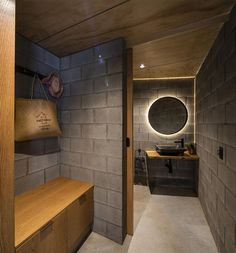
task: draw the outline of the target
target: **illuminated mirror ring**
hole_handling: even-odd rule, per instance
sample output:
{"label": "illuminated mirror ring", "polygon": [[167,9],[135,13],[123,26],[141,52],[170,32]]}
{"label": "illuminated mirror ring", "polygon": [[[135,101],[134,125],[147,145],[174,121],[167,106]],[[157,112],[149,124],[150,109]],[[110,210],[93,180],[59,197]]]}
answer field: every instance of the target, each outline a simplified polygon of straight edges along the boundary
{"label": "illuminated mirror ring", "polygon": [[186,126],[188,119],[188,112],[186,107],[184,103],[179,99],[175,97],[171,97],[167,96],[168,97],[162,97],[154,101],[150,107],[148,113],[148,121],[151,127],[158,133],[162,135],[171,135],[175,134],[179,132]]}

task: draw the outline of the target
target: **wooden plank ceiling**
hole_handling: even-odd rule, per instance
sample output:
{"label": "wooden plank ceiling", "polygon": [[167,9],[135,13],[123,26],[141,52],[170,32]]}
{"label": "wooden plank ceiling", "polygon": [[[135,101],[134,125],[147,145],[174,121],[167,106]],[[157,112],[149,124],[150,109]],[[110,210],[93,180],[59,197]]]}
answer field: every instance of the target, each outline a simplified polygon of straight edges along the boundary
{"label": "wooden plank ceiling", "polygon": [[[173,77],[194,76],[199,68],[224,22],[227,20],[228,15],[232,8],[236,0],[147,0],[149,1],[138,0],[45,0],[35,1],[29,0],[20,0],[17,5],[17,32],[36,43],[47,49],[60,57],[71,54],[96,45],[122,36],[126,41],[127,47],[132,47],[134,50],[134,78],[156,78]],[[141,63],[145,64],[145,68],[140,70],[139,66]]]}

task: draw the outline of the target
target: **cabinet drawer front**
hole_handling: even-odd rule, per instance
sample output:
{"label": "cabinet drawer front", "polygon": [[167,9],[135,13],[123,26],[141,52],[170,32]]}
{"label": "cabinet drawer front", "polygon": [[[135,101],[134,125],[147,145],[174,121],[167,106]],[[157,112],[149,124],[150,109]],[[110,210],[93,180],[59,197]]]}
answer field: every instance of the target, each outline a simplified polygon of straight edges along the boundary
{"label": "cabinet drawer front", "polygon": [[38,233],[36,234],[30,238],[25,242],[17,248],[16,249],[16,253],[34,253],[39,252],[40,238],[40,234]]}
{"label": "cabinet drawer front", "polygon": [[76,243],[82,233],[86,228],[92,222],[93,218],[93,190],[91,189],[83,195],[81,197],[68,207],[68,243],[69,247],[70,247]]}

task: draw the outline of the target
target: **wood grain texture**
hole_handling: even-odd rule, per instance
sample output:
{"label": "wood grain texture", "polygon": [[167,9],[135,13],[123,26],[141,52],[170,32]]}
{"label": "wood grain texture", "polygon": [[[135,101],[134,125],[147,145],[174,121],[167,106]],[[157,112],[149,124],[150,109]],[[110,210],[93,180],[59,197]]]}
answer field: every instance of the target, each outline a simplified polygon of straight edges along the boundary
{"label": "wood grain texture", "polygon": [[[24,0],[19,1],[17,14],[17,31],[24,36],[37,43],[60,57],[71,54],[120,37],[124,38],[128,48],[134,47],[134,64],[135,68],[134,75],[135,78],[146,78],[194,76],[202,63],[220,28],[227,18],[235,2],[234,0],[212,0],[204,1],[174,0],[170,1],[162,0],[150,0],[146,1],[140,0],[113,0],[115,1],[103,0],[97,1],[75,0],[65,1],[47,0],[37,1]],[[157,48],[150,60],[144,52],[148,51],[153,52],[152,48]],[[139,64],[141,61],[148,67],[142,70],[138,69]],[[180,50],[178,42],[180,37],[184,43]],[[166,45],[161,54],[159,50],[164,43]],[[199,31],[199,34],[194,33],[193,38],[189,38],[194,31]],[[213,27],[208,34],[210,27]],[[206,41],[206,43],[201,43],[201,41]],[[153,62],[154,57],[157,61]],[[176,40],[177,43],[171,43]],[[190,50],[191,53],[186,56]],[[179,52],[180,58],[177,57]],[[205,33],[200,31],[202,29]]]}
{"label": "wood grain texture", "polygon": [[15,202],[15,246],[17,247],[29,237],[38,231],[46,224],[73,202],[86,192],[94,187],[90,184],[81,182],[76,180],[72,180],[67,178],[60,177],[47,183],[30,191],[17,196],[16,195]]}
{"label": "wood grain texture", "polygon": [[133,186],[133,166],[134,168],[133,159],[133,53],[132,49],[128,49],[127,52],[127,136],[130,140],[130,145],[127,149],[127,234],[132,235],[133,235],[133,227],[134,213]]}
{"label": "wood grain texture", "polygon": [[[172,36],[159,40],[155,40],[145,44],[139,45],[134,47],[134,78],[151,78],[176,77],[195,76],[198,70],[207,54],[209,49],[212,45],[221,27],[219,24],[214,24],[207,27],[188,32],[180,33],[173,37]],[[142,69],[139,68],[140,64],[145,64],[146,68]]]}
{"label": "wood grain texture", "polygon": [[14,58],[15,54],[15,4],[14,0],[1,0],[0,3],[0,253],[14,253],[14,172],[13,167],[14,169],[14,72],[15,62]]}
{"label": "wood grain texture", "polygon": [[146,150],[147,157],[151,159],[164,159],[181,160],[199,160],[199,157],[196,155],[192,155],[190,154],[186,151],[183,156],[173,156],[161,155],[154,150]]}
{"label": "wood grain texture", "polygon": [[105,42],[120,37],[124,37],[128,47],[132,47],[136,45],[145,43],[156,39],[156,37],[160,38],[160,34],[166,37],[166,32],[183,26],[192,23],[218,15],[224,13],[228,13],[228,12],[234,1],[230,0],[224,1],[217,0],[211,1],[202,1],[201,4],[192,1],[184,0],[164,1],[166,0],[149,0],[147,3],[142,0],[131,0],[124,4],[118,6],[110,11],[102,13],[91,20],[86,21],[67,29],[40,42],[42,46],[47,48],[51,51],[61,56],[84,49],[85,48],[92,47],[100,43]]}
{"label": "wood grain texture", "polygon": [[[91,222],[93,218],[93,195],[91,191],[84,196],[80,199],[76,200],[73,204],[68,207],[68,239],[69,251],[73,251],[78,245],[78,240],[83,232],[86,228]],[[85,197],[85,199],[82,198]]]}
{"label": "wood grain texture", "polygon": [[92,18],[126,1],[124,0],[98,0],[72,0],[68,1],[62,0],[44,0],[38,1],[26,0],[22,0],[17,2],[17,14],[16,21],[17,31],[33,41],[38,42],[45,39],[82,22],[88,21]]}

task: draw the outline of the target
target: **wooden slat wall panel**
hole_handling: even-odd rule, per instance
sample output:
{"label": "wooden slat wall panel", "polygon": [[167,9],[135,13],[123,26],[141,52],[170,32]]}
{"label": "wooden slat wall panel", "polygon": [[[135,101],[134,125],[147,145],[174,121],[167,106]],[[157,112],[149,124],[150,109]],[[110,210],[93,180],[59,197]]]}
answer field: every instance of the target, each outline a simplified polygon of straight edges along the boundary
{"label": "wooden slat wall panel", "polygon": [[15,50],[15,0],[1,0],[0,3],[0,253],[14,253],[14,188],[13,184],[14,176],[14,169],[13,171],[14,163],[14,70],[15,64],[14,60]]}
{"label": "wooden slat wall panel", "polygon": [[[213,43],[221,27],[218,23],[217,25],[212,25],[208,27],[193,31],[177,35],[177,36],[159,40],[155,40],[151,42],[145,44],[139,45],[134,47],[134,78],[167,77],[177,77],[194,76],[196,73],[203,60],[207,54],[209,49]],[[142,63],[146,65],[146,69],[140,69],[139,67]]]}
{"label": "wooden slat wall panel", "polygon": [[86,20],[92,24],[91,17],[95,16],[120,4],[128,1],[122,0],[66,0],[42,0],[38,1],[26,0],[21,0],[17,2],[17,32],[21,33],[26,37],[35,42],[40,41],[56,33]]}
{"label": "wooden slat wall panel", "polygon": [[63,56],[87,48],[94,46],[100,43],[114,39],[118,37],[124,37],[129,48],[139,44],[154,40],[162,34],[165,36],[168,31],[173,31],[180,27],[229,12],[229,11],[232,6],[233,0],[229,0],[223,1],[219,0],[209,1],[202,1],[202,3],[183,0],[165,1],[167,0],[150,0],[146,2],[142,0],[131,0],[124,4],[118,6],[91,19],[69,28],[40,42],[41,45],[58,55]]}

